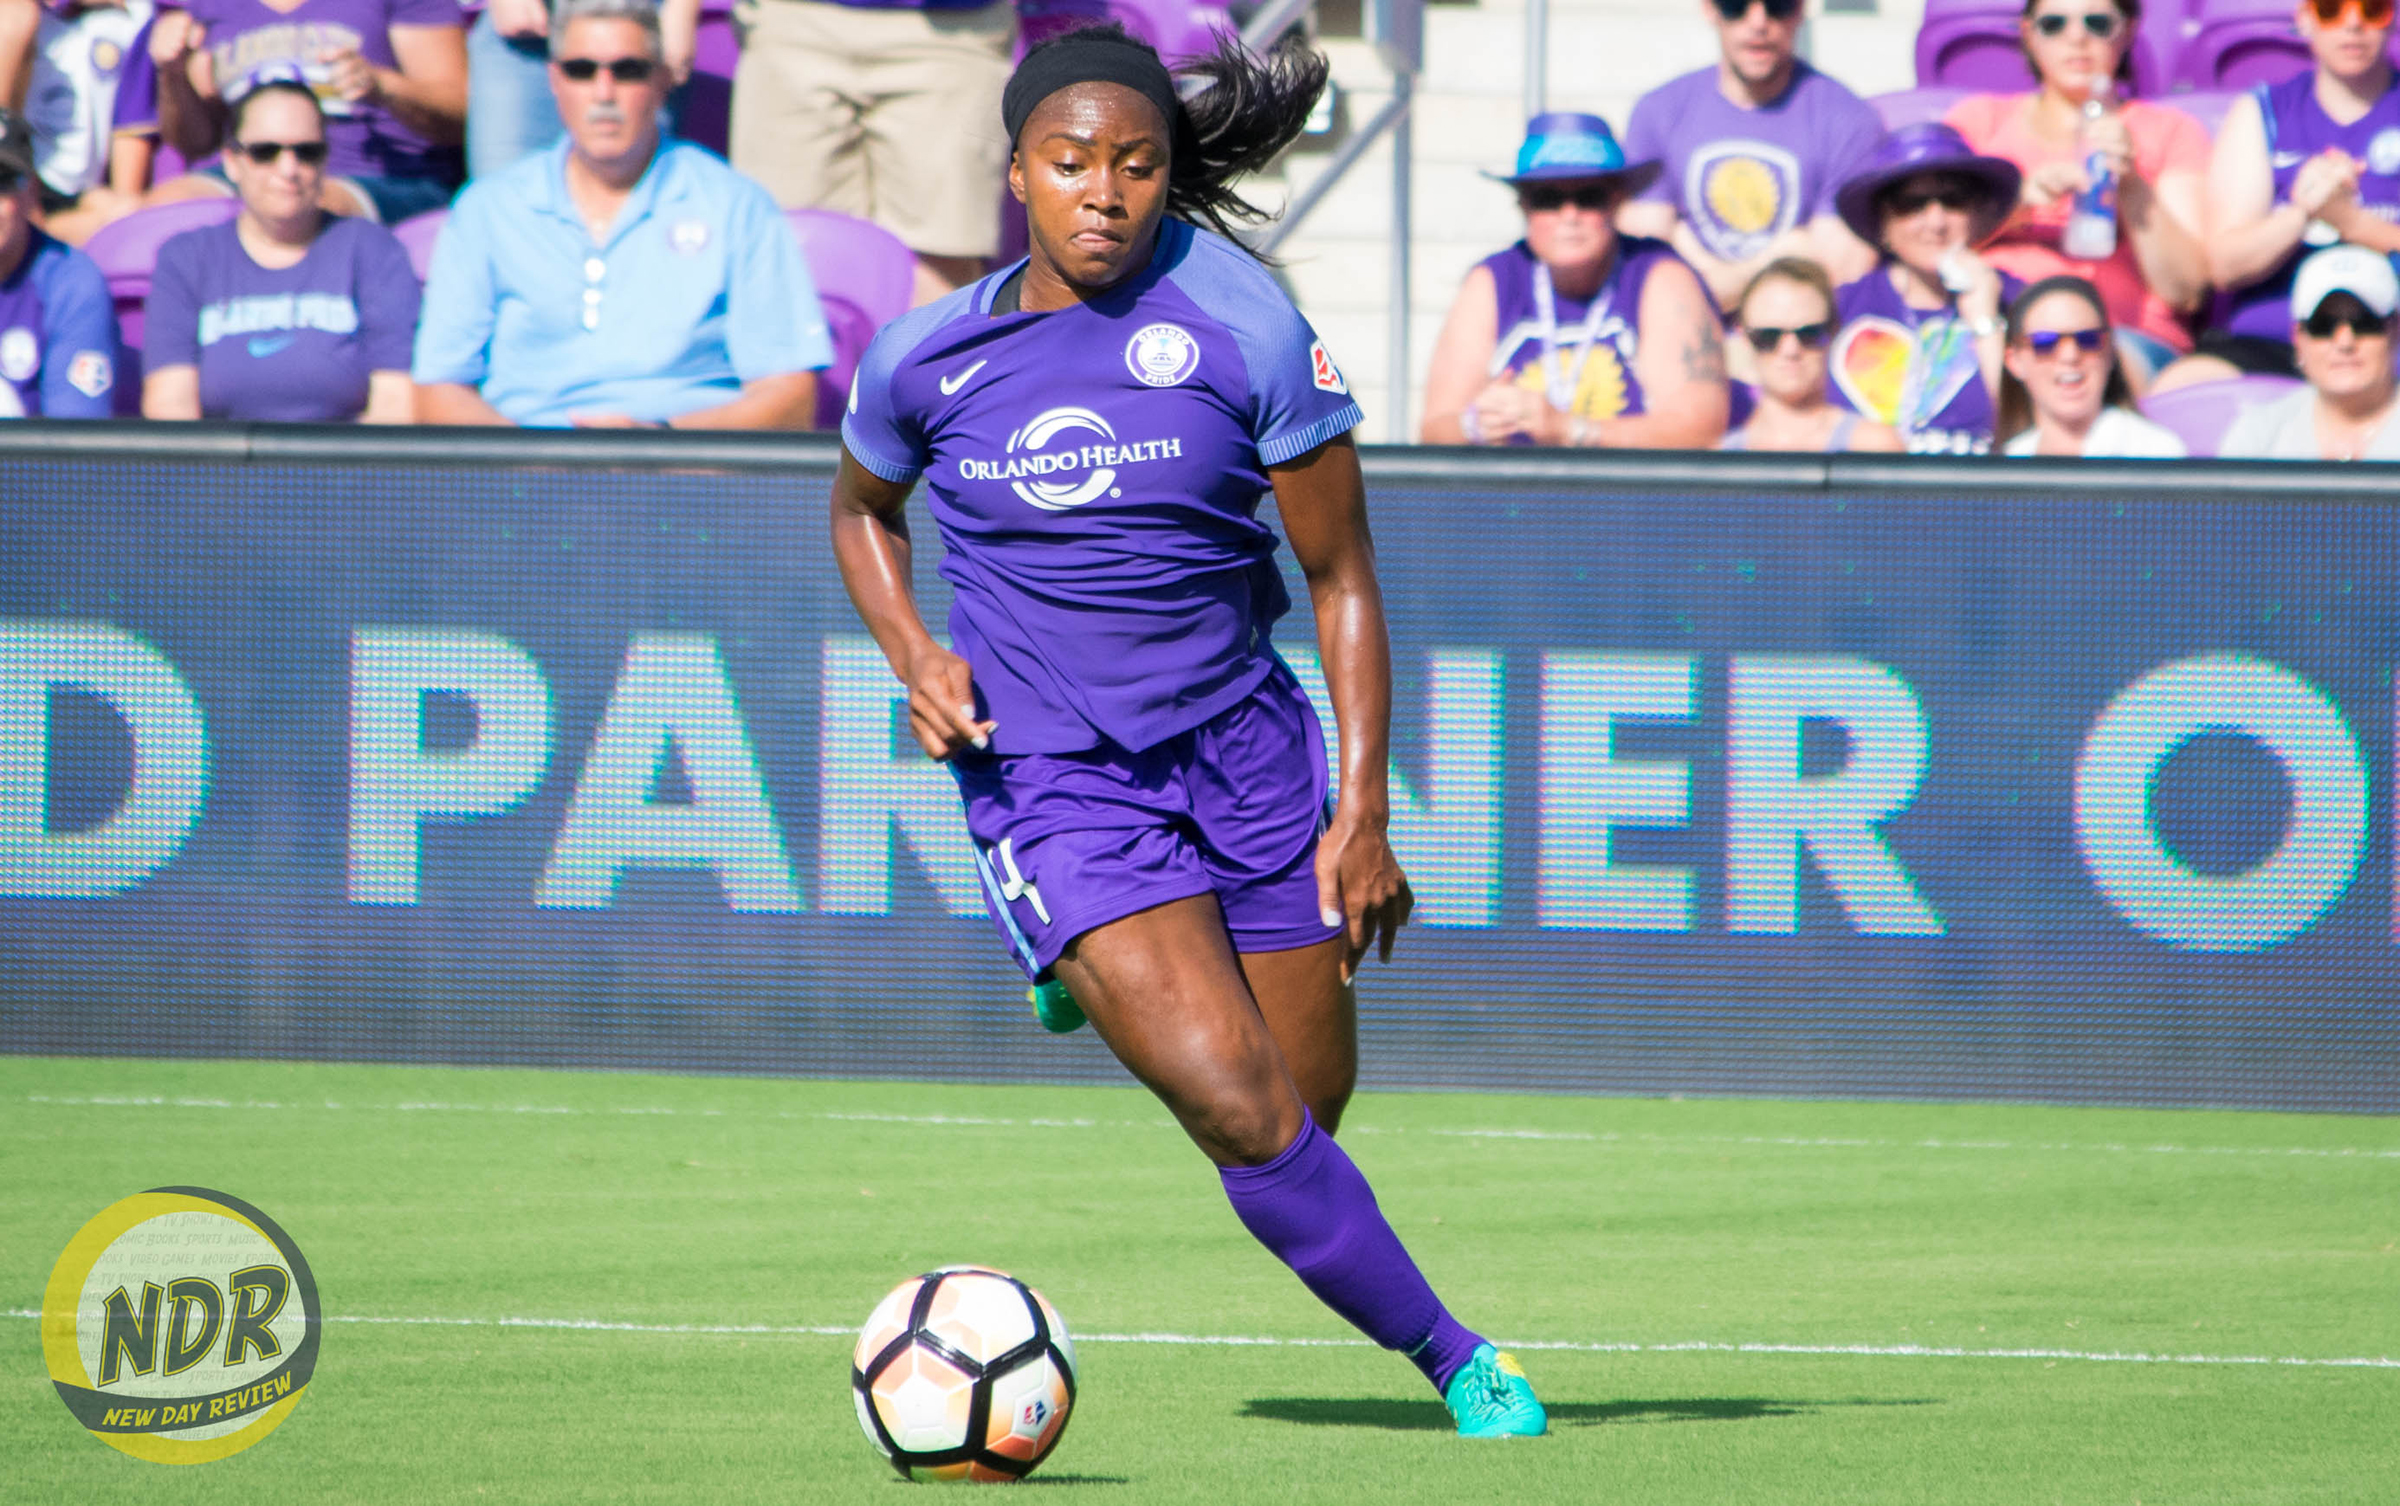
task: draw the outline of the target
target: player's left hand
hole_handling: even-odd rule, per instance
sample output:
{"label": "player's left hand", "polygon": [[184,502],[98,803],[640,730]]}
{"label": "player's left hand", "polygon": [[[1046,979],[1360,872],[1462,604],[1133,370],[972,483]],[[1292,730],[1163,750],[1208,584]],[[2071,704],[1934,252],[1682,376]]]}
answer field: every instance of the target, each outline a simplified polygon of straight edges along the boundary
{"label": "player's left hand", "polygon": [[1337,805],[1333,821],[1320,839],[1315,861],[1321,916],[1328,925],[1343,924],[1346,928],[1346,947],[1341,976],[1347,984],[1372,943],[1381,961],[1389,961],[1399,927],[1406,924],[1413,909],[1413,891],[1391,848],[1383,826],[1345,812],[1346,806]]}

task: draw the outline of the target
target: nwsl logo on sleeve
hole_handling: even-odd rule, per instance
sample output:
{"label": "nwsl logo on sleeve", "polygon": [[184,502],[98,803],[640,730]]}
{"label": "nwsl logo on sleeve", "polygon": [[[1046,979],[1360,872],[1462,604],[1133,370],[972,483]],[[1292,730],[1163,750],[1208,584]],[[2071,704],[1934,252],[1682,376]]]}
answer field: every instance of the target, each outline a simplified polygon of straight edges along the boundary
{"label": "nwsl logo on sleeve", "polygon": [[1159,323],[1146,326],[1135,333],[1126,345],[1125,358],[1128,369],[1138,380],[1151,387],[1165,388],[1180,384],[1196,371],[1199,359],[1197,344],[1187,331],[1171,323]]}
{"label": "nwsl logo on sleeve", "polygon": [[1332,361],[1321,339],[1312,342],[1311,350],[1312,384],[1320,390],[1347,396],[1351,392],[1344,378]]}

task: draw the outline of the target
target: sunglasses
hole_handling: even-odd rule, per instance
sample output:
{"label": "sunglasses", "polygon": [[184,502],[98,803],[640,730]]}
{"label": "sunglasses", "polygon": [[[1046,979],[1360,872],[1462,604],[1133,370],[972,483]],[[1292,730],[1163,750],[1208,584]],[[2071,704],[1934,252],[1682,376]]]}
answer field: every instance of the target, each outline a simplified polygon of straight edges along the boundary
{"label": "sunglasses", "polygon": [[25,174],[9,169],[0,169],[0,197],[15,193],[25,180]]}
{"label": "sunglasses", "polygon": [[1973,190],[1962,186],[1952,185],[1933,189],[1898,189],[1887,195],[1884,202],[1889,212],[1904,218],[1918,214],[1931,205],[1938,205],[1947,211],[1963,213],[1975,208],[1981,196]]}
{"label": "sunglasses", "polygon": [[2384,337],[2391,332],[2392,321],[2363,309],[2352,312],[2329,310],[2321,307],[2300,325],[2308,335],[2317,339],[2330,339],[2346,327],[2358,338]]}
{"label": "sunglasses", "polygon": [[2330,26],[2338,24],[2346,14],[2355,14],[2362,25],[2370,29],[2381,29],[2391,25],[2395,14],[2394,0],[2311,0],[2311,7],[2320,24]]}
{"label": "sunglasses", "polygon": [[592,82],[603,69],[617,82],[628,84],[644,83],[652,78],[660,66],[655,60],[635,57],[622,57],[604,62],[589,58],[560,59],[555,65],[567,79],[580,83]]}
{"label": "sunglasses", "polygon": [[1787,336],[1796,340],[1803,350],[1817,350],[1826,346],[1831,338],[1832,324],[1820,321],[1791,328],[1759,327],[1744,327],[1744,334],[1755,351],[1763,355],[1772,353],[1779,349]]}
{"label": "sunglasses", "polygon": [[2107,341],[2108,332],[2101,326],[2072,331],[2039,331],[2024,335],[2024,342],[2037,358],[2048,358],[2055,355],[2063,343],[2071,343],[2083,353],[2096,354],[2102,350]]}
{"label": "sunglasses", "polygon": [[283,142],[261,141],[234,143],[235,149],[252,163],[263,167],[272,165],[287,151],[305,166],[320,166],[328,159],[328,144],[320,140],[312,142]]}
{"label": "sunglasses", "polygon": [[1737,22],[1745,18],[1752,4],[1762,4],[1769,18],[1776,21],[1787,21],[1798,15],[1802,7],[1802,0],[1713,0],[1719,15],[1728,22]]}
{"label": "sunglasses", "polygon": [[1570,205],[1583,210],[1604,213],[1614,209],[1618,197],[1615,190],[1603,186],[1588,185],[1575,187],[1531,187],[1520,190],[1520,205],[1526,212],[1547,212],[1556,211]]}
{"label": "sunglasses", "polygon": [[[2086,33],[2094,39],[2107,40],[2115,36],[2123,24],[2123,17],[2112,12],[2088,12],[2081,14],[2080,19]],[[2054,39],[2062,36],[2077,18],[2064,14],[2052,13],[2034,17],[2034,28],[2042,37]],[[2391,0],[2377,0],[2377,3],[2389,4]]]}

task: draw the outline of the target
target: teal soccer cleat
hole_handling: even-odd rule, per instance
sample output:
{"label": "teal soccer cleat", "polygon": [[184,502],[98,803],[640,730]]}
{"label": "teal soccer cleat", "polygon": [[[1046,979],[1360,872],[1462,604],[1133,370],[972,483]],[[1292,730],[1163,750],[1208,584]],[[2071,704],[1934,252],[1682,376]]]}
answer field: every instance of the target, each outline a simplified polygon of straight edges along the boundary
{"label": "teal soccer cleat", "polygon": [[1547,1416],[1514,1356],[1486,1344],[1479,1345],[1468,1363],[1451,1378],[1444,1400],[1457,1422],[1458,1435],[1467,1438],[1534,1437],[1547,1433]]}
{"label": "teal soccer cleat", "polygon": [[1027,998],[1037,1020],[1048,1032],[1064,1034],[1073,1032],[1086,1024],[1086,1016],[1063,982],[1053,977],[1029,988]]}

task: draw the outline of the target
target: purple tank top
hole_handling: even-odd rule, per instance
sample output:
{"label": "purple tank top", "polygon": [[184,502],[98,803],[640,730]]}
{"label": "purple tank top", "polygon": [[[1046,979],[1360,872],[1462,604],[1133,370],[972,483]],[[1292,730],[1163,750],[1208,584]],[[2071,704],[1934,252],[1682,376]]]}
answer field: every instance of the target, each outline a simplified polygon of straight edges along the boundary
{"label": "purple tank top", "polygon": [[[2315,99],[2313,70],[2276,84],[2253,87],[2264,127],[2276,203],[2285,203],[2302,164],[2328,148],[2338,148],[2363,164],[2357,190],[2359,202],[2371,213],[2388,221],[2400,218],[2400,87],[2388,89],[2361,119],[2346,126],[2335,122]],[[2232,310],[2225,324],[2231,332],[2288,342],[2291,337],[2290,290],[2297,264],[2320,244],[2305,237],[2301,246],[2266,277],[2232,292]]]}
{"label": "purple tank top", "polygon": [[1648,275],[1660,262],[1681,260],[1667,243],[1651,239],[1619,236],[1616,263],[1600,290],[1588,300],[1555,293],[1548,362],[1544,362],[1545,330],[1536,283],[1539,264],[1523,240],[1480,263],[1491,272],[1496,290],[1499,334],[1488,376],[1549,394],[1570,415],[1594,421],[1639,415],[1646,410],[1636,367],[1639,306]]}

